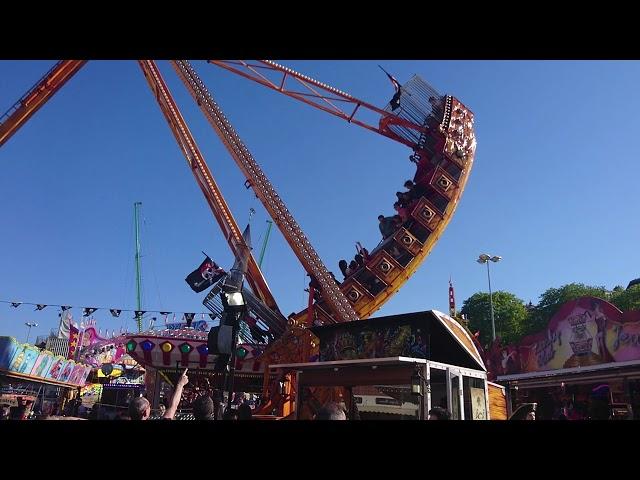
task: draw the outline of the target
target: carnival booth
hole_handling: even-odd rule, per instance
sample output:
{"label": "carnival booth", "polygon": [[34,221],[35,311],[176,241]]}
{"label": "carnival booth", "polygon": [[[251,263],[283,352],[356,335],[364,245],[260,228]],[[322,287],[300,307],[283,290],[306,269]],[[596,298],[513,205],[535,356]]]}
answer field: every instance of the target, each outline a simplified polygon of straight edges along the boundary
{"label": "carnival booth", "polygon": [[[188,367],[189,384],[185,387],[181,409],[188,409],[191,401],[204,392],[211,392],[215,389],[223,391],[223,374],[214,371],[216,356],[208,353],[208,332],[198,328],[196,321],[193,327],[186,327],[148,331],[127,335],[126,350],[131,357],[144,366],[146,370],[145,378],[146,396],[152,403],[152,408],[157,409],[163,399],[168,399],[179,375]],[[262,389],[264,369],[258,358],[265,347],[241,343],[237,348],[234,378],[234,392],[250,393],[260,393]]]}
{"label": "carnival booth", "polygon": [[605,300],[593,297],[583,297],[564,304],[552,318],[545,330],[525,338],[517,345],[503,345],[496,343],[488,354],[487,364],[490,371],[507,389],[510,400],[510,407],[514,409],[521,403],[538,403],[536,419],[640,419],[640,311],[623,312]]}
{"label": "carnival booth", "polygon": [[22,406],[27,406],[29,410],[38,404],[36,408],[44,414],[51,414],[63,407],[59,402],[59,398],[71,398],[74,392],[85,384],[87,378],[91,371],[90,366],[53,353],[30,344],[20,343],[13,337],[0,337],[0,403],[15,407]]}
{"label": "carnival booth", "polygon": [[80,359],[85,363],[93,367],[89,382],[81,392],[82,407],[91,412],[96,405],[100,405],[100,411],[96,418],[107,419],[117,418],[126,413],[130,400],[134,397],[144,393],[144,368],[126,352],[126,345],[127,339],[125,335],[121,335],[110,338],[101,337],[94,331],[87,329],[84,336],[83,348],[80,354]]}
{"label": "carnival booth", "polygon": [[486,369],[472,338],[465,329],[452,318],[438,311],[428,311],[315,327],[310,330],[319,338],[319,356],[315,362],[270,365],[270,369],[280,378],[291,378],[291,386],[288,390],[296,397],[295,415],[296,419],[310,419],[327,400],[343,402],[350,419],[426,419],[431,408],[435,406],[445,407],[451,412],[453,419],[491,419]]}

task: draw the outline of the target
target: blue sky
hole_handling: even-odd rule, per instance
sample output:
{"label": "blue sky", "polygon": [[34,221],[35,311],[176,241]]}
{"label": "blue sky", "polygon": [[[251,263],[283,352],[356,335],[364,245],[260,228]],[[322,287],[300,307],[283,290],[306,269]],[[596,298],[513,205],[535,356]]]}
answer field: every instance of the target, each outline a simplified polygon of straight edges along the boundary
{"label": "blue sky", "polygon": [[[456,214],[429,257],[405,286],[376,315],[385,315],[431,309],[447,310],[448,277],[453,276],[458,306],[476,291],[487,291],[486,269],[474,261],[481,252],[502,256],[504,261],[492,265],[492,289],[510,291],[525,301],[535,301],[547,289],[575,281],[612,288],[640,276],[638,240],[640,232],[636,196],[640,173],[635,141],[640,131],[640,94],[640,62],[622,61],[281,61],[285,65],[382,107],[394,93],[392,85],[376,65],[380,63],[402,83],[417,73],[442,93],[455,95],[475,113],[478,146],[474,167]],[[0,149],[0,216],[2,220],[0,300],[135,309],[133,202],[142,201],[143,309],[203,313],[203,294],[194,294],[183,280],[202,260],[201,249],[227,269],[234,259],[135,61],[91,61]],[[337,260],[354,256],[356,240],[371,248],[379,242],[376,215],[393,213],[394,194],[415,173],[408,148],[203,62],[193,63],[331,271],[338,272]],[[257,212],[252,221],[254,252],[258,257],[268,218],[259,201],[243,185],[245,180],[167,62],[159,65],[240,227],[246,225],[251,207]],[[303,309],[306,303],[304,270],[274,227],[262,267],[284,315]],[[6,110],[53,65],[54,61],[0,61],[0,110]],[[55,308],[34,312],[34,307],[0,304],[0,335],[26,336],[26,320],[39,323],[31,334],[45,334],[59,322]],[[101,329],[135,328],[131,313],[115,319],[104,309],[94,314]]]}

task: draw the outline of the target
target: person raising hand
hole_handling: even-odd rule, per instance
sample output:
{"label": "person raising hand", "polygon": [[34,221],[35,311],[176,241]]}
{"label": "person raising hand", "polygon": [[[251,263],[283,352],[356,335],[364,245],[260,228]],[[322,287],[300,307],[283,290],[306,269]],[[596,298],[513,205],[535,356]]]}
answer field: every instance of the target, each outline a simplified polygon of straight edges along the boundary
{"label": "person raising hand", "polygon": [[169,420],[173,420],[175,416],[177,409],[181,399],[183,390],[186,385],[189,381],[187,374],[188,369],[186,367],[184,371],[176,383],[169,405],[166,410],[162,418]]}

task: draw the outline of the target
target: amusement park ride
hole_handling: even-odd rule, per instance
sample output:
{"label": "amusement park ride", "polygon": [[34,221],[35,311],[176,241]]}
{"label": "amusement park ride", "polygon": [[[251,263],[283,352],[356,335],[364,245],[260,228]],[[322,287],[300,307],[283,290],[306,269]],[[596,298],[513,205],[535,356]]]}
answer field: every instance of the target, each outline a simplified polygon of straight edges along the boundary
{"label": "amusement park ride", "polygon": [[[264,394],[270,399],[269,408],[281,411],[286,400],[280,389],[278,400],[268,373],[268,364],[308,361],[318,350],[317,339],[307,327],[367,319],[395,294],[423,262],[452,218],[472,167],[476,147],[472,112],[454,97],[440,95],[417,75],[401,86],[397,84],[397,94],[383,109],[272,61],[208,61],[209,65],[216,66],[407,146],[412,150],[410,158],[417,166],[413,199],[396,231],[368,254],[360,267],[340,284],[335,280],[269,180],[190,63],[183,60],[174,60],[172,66],[246,178],[246,186],[252,189],[311,278],[308,307],[286,319],[281,313],[255,258],[249,253],[246,278],[256,305],[246,316],[247,323],[265,333],[266,344],[260,359],[264,372]],[[233,253],[237,256],[241,254],[243,236],[154,60],[140,60],[139,65],[166,120]],[[86,64],[81,60],[66,60],[59,62],[0,118],[0,147],[76,73]],[[362,119],[365,111],[368,118],[376,118],[378,123]]]}

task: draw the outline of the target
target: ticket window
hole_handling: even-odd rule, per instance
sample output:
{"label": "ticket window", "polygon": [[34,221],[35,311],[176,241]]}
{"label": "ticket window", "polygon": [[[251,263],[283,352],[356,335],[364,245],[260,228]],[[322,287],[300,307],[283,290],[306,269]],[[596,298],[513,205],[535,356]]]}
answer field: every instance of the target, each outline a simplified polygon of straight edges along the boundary
{"label": "ticket window", "polygon": [[447,376],[447,370],[431,367],[430,368],[430,376],[429,380],[430,390],[430,408],[437,407],[441,407],[449,410],[450,407],[449,402],[449,398]]}
{"label": "ticket window", "polygon": [[357,386],[352,389],[355,406],[357,410],[357,419],[364,420],[417,420],[421,418],[420,412],[421,406],[420,398],[412,394],[411,385],[407,384],[405,385],[391,385]]}
{"label": "ticket window", "polygon": [[347,387],[338,386],[322,387],[303,387],[299,395],[299,401],[296,411],[297,419],[306,420],[314,419],[318,411],[322,406],[330,401],[336,403],[344,412],[347,420],[417,420],[421,418],[420,412],[421,406],[420,397],[413,395],[410,384],[402,385],[371,385]]}
{"label": "ticket window", "polygon": [[464,405],[464,418],[472,420],[488,420],[487,408],[486,387],[484,379],[473,377],[464,376],[462,377]]}
{"label": "ticket window", "polygon": [[461,406],[462,402],[462,393],[461,376],[459,372],[449,371],[450,393],[450,404],[451,420],[460,420],[464,418]]}

